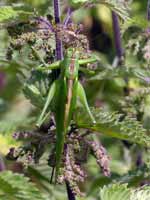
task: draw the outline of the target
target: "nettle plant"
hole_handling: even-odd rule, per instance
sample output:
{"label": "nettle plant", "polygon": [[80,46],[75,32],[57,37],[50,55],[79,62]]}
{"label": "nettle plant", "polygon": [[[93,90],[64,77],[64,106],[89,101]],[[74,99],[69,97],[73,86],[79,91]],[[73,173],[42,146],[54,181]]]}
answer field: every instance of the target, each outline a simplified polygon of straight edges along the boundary
{"label": "nettle plant", "polygon": [[[60,6],[59,0],[54,0],[51,9],[55,12],[44,16],[40,16],[37,11],[33,10],[21,5],[5,6],[0,7],[0,22],[7,30],[10,38],[5,58],[0,59],[2,71],[6,73],[15,73],[19,80],[25,97],[30,101],[34,108],[31,114],[25,118],[11,121],[7,118],[0,122],[0,132],[13,132],[13,138],[24,143],[18,148],[11,148],[6,158],[24,163],[24,170],[38,175],[42,181],[46,181],[52,184],[65,184],[67,189],[68,199],[74,199],[85,195],[80,188],[88,176],[85,169],[86,164],[90,154],[94,156],[101,169],[101,173],[108,178],[106,180],[109,185],[101,189],[98,198],[103,200],[120,199],[124,200],[129,199],[145,199],[150,197],[149,186],[140,186],[146,184],[149,176],[148,169],[149,165],[144,164],[145,161],[140,158],[141,154],[137,153],[137,145],[143,146],[143,151],[147,152],[150,145],[150,142],[147,112],[149,99],[149,84],[150,80],[149,69],[149,62],[150,58],[149,47],[149,30],[148,26],[149,14],[149,3],[148,6],[148,17],[141,22],[134,18],[129,17],[128,12],[131,1],[103,0],[69,0],[67,3],[62,1]],[[96,4],[104,5],[110,9],[112,13],[112,22],[114,34],[114,42],[116,50],[116,56],[112,63],[105,62],[101,56],[90,50],[89,42],[84,30],[84,25],[81,23],[74,22],[74,14],[81,9],[85,9],[89,10],[98,5]],[[99,133],[124,141],[124,145],[138,154],[136,163],[139,168],[123,176],[111,176],[111,171],[109,165],[110,157],[100,141]],[[28,186],[28,179],[20,175],[5,171],[0,173],[0,184],[8,186],[0,188],[0,195],[1,199],[11,199],[12,194],[15,199],[49,199],[47,195],[41,193],[31,182]],[[117,78],[122,80],[123,84],[119,90],[119,95],[115,95],[112,91],[104,91],[103,98],[107,104],[114,103],[115,111],[110,111],[104,106],[89,107],[88,101],[84,87],[86,81],[103,83],[107,81],[114,84]],[[49,172],[49,177],[45,177],[30,166],[36,166],[41,160],[45,160],[47,165],[52,168]],[[131,87],[130,80],[133,80],[141,87]],[[60,13],[61,5],[65,5],[65,12]],[[125,48],[123,50],[121,38],[123,38]],[[110,92],[109,100],[107,92]],[[130,58],[132,56],[134,63]],[[58,199],[52,196],[50,198]],[[128,187],[127,183],[132,187]]]}

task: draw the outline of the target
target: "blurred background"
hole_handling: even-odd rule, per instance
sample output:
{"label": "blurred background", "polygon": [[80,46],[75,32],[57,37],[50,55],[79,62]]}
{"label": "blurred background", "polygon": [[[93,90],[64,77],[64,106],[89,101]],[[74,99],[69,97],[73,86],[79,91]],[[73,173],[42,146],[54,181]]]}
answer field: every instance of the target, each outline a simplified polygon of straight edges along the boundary
{"label": "blurred background", "polygon": [[[35,110],[33,105],[31,105],[30,101],[26,99],[22,92],[22,81],[11,68],[10,66],[4,71],[2,62],[0,65],[0,152],[1,156],[4,160],[7,169],[19,172],[22,172],[22,165],[5,159],[5,155],[8,153],[10,148],[20,146],[21,142],[15,141],[12,135],[16,131],[25,129],[29,130],[33,128],[32,120],[34,121]],[[90,49],[97,52],[101,57],[103,61],[107,65],[111,64],[116,54],[114,42],[111,11],[105,6],[100,5],[90,9],[80,9],[74,13],[73,18],[75,21],[84,23],[84,31],[88,38],[90,45]],[[87,80],[86,87],[87,96],[91,105],[106,107],[106,110],[117,111],[121,109],[118,99],[124,96],[124,88],[126,84],[124,80],[120,78],[115,78],[112,80],[97,80],[91,82]],[[130,144],[124,144],[122,141],[106,137],[102,134],[100,138],[102,145],[106,148],[111,159],[110,163],[111,171],[114,177],[125,174],[136,166],[136,161],[141,158],[139,153],[137,158],[135,152],[140,151],[138,152],[144,151],[139,148],[137,149],[132,146],[132,149],[129,148]],[[80,187],[89,192],[89,199],[93,196],[95,196],[98,188],[103,185],[109,183],[110,180],[99,173],[100,170],[97,166],[94,158],[90,156],[88,163],[85,167],[89,175],[86,184]],[[49,15],[53,21],[53,9],[51,0],[27,0],[23,1],[11,0],[0,0],[0,6],[7,5],[25,4],[25,6],[36,13],[41,16],[45,16]],[[14,31],[8,23],[7,23],[0,28],[0,60],[2,60],[11,54],[9,46],[10,42],[10,36]],[[147,0],[134,0],[131,9],[131,16],[146,19]],[[21,54],[16,54],[12,56],[19,62],[25,64],[32,64],[27,55],[28,53],[28,48],[26,47],[21,50]],[[65,17],[65,11],[68,5],[67,5],[66,1],[62,1],[61,3],[62,21]],[[49,173],[49,168],[41,162],[37,169],[44,171],[44,174]],[[147,105],[146,109],[147,113],[144,115],[147,116],[143,122],[147,126],[150,124],[147,122],[150,117],[146,115],[150,109]],[[136,81],[132,80],[130,82],[130,88],[138,87],[139,85]],[[136,64],[137,58],[133,59],[128,56],[129,62]],[[63,195],[64,188],[61,188],[57,195],[61,195],[63,200]],[[122,43],[124,48],[126,45],[126,38],[123,38]],[[147,99],[148,104],[149,103],[149,99]],[[13,62],[12,67],[15,65]],[[36,175],[32,178],[35,179]]]}

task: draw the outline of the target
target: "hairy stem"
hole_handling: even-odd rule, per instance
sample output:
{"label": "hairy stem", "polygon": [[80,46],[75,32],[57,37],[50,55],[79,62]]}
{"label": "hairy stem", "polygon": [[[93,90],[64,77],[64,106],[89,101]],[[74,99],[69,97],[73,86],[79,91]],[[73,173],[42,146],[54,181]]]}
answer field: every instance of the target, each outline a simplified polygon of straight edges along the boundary
{"label": "hairy stem", "polygon": [[0,154],[0,172],[5,170],[6,169],[2,156]]}
{"label": "hairy stem", "polygon": [[150,0],[148,0],[147,5],[147,19],[149,22],[150,18]]}
{"label": "hairy stem", "polygon": [[6,81],[6,78],[5,73],[1,72],[0,73],[0,90],[3,89],[4,89]]}
{"label": "hairy stem", "polygon": [[[75,195],[74,195],[72,190],[68,181],[67,180],[65,181],[66,185],[67,192],[68,198],[68,200],[75,200]],[[67,154],[68,147],[68,146],[69,145],[65,144],[64,148]]]}
{"label": "hairy stem", "polygon": [[119,22],[117,14],[113,11],[112,14],[113,25],[114,35],[114,39],[116,52],[119,64],[121,62],[123,54],[124,54],[124,49],[123,51],[121,40],[121,36]]}
{"label": "hairy stem", "polygon": [[68,10],[67,15],[64,21],[64,27],[66,27],[70,22],[71,24],[71,20],[72,10],[69,6]]}
{"label": "hairy stem", "polygon": [[54,30],[52,24],[46,19],[42,17],[38,17],[37,20],[39,22],[45,24],[50,31],[54,32]]}
{"label": "hairy stem", "polygon": [[66,185],[68,197],[68,200],[75,200],[75,196],[72,191],[68,182],[69,181],[66,181]]}
{"label": "hairy stem", "polygon": [[[56,60],[62,60],[63,58],[63,51],[62,42],[59,38],[57,32],[55,34],[56,48]],[[54,0],[54,9],[55,23],[58,24],[60,23],[60,0]]]}

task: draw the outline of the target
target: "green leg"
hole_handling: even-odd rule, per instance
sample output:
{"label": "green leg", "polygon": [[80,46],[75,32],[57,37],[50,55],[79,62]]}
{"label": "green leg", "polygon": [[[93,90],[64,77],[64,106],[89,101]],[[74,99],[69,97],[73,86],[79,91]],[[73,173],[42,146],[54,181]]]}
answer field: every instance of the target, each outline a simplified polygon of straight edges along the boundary
{"label": "green leg", "polygon": [[35,69],[39,71],[44,71],[56,69],[60,68],[60,61],[58,61],[56,62],[49,65],[44,66],[46,65],[42,66],[39,66]]}
{"label": "green leg", "polygon": [[56,89],[56,82],[52,83],[52,84],[49,91],[45,104],[41,114],[38,120],[36,125],[39,127],[40,127],[42,123],[43,123],[46,118],[45,115],[46,111],[50,104],[54,96]]}
{"label": "green leg", "polygon": [[90,57],[92,58],[83,59],[78,61],[79,63],[79,65],[84,65],[89,63],[93,63],[99,60],[99,58],[95,56]]}
{"label": "green leg", "polygon": [[93,115],[90,110],[87,100],[85,92],[83,87],[79,81],[78,84],[77,94],[82,104],[86,110],[90,117],[93,123],[95,124],[96,122]]}

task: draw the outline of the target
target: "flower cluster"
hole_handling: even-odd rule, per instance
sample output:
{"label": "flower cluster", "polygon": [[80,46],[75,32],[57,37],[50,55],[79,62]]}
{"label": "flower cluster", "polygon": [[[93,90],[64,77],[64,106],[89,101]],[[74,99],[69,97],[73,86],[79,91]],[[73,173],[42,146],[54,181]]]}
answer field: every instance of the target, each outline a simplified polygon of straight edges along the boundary
{"label": "flower cluster", "polygon": [[65,26],[62,24],[57,25],[55,30],[62,41],[64,46],[64,49],[68,49],[69,47],[73,47],[78,49],[81,51],[79,52],[84,52],[83,55],[89,51],[89,43],[87,38],[83,33],[83,25],[81,24],[75,24],[72,22]]}
{"label": "flower cluster", "polygon": [[76,164],[75,161],[75,159],[73,155],[72,148],[71,149],[70,145],[66,145],[65,152],[65,157],[64,166],[61,174],[58,179],[58,182],[61,183],[65,182],[69,182],[69,184],[72,190],[75,195],[83,196],[83,193],[81,193],[77,183],[80,182],[84,182],[86,176],[85,172],[81,169],[81,166]]}
{"label": "flower cluster", "polygon": [[[55,53],[55,36],[57,33],[57,37],[62,41],[64,51],[63,53],[70,47],[76,48],[77,49],[81,52],[80,56],[82,57],[80,58],[86,58],[88,57],[90,53],[89,48],[89,43],[87,38],[85,34],[84,33],[83,25],[81,24],[74,24],[70,19],[66,24],[65,22],[61,24],[51,24],[49,20],[45,17],[36,17],[27,23],[17,24],[16,27],[21,27],[19,28],[23,31],[16,32],[12,35],[8,28],[9,33],[11,38],[11,41],[7,51],[6,56],[10,61],[12,58],[13,53],[17,50],[20,55],[22,49],[27,45],[32,49],[29,50],[29,54],[28,56],[29,60],[37,60],[37,58],[41,61],[45,62],[47,64],[54,62]],[[41,56],[36,56],[39,54]],[[39,58],[42,56],[41,60]]]}
{"label": "flower cluster", "polygon": [[149,39],[143,49],[144,55],[144,59],[147,60],[148,63],[150,60],[150,41]]}
{"label": "flower cluster", "polygon": [[109,166],[109,162],[110,158],[108,157],[106,153],[106,149],[97,141],[90,141],[92,142],[88,142],[96,158],[96,160],[98,164],[101,168],[103,173],[105,176],[109,176],[111,175]]}
{"label": "flower cluster", "polygon": [[[60,184],[64,183],[68,183],[74,195],[84,196],[84,193],[80,191],[79,187],[79,183],[83,183],[87,177],[86,172],[83,168],[83,164],[85,164],[89,155],[90,154],[94,155],[98,164],[101,168],[104,176],[110,176],[109,161],[110,160],[106,153],[105,149],[99,142],[94,140],[93,137],[89,131],[82,131],[75,126],[75,124],[72,124],[69,132],[67,136],[63,154],[61,162],[61,167],[57,181]],[[46,127],[42,127],[34,131],[29,131],[17,132],[13,134],[13,138],[17,140],[23,140],[25,144],[17,149],[11,148],[7,156],[7,159],[16,160],[23,163],[25,167],[28,165],[35,164],[39,162],[42,156],[46,151],[46,147],[50,145],[48,160],[47,164],[54,169],[56,164],[56,148],[55,150],[56,142],[56,131],[55,124],[51,119],[51,123]],[[52,174],[51,180],[53,180],[53,176]]]}

